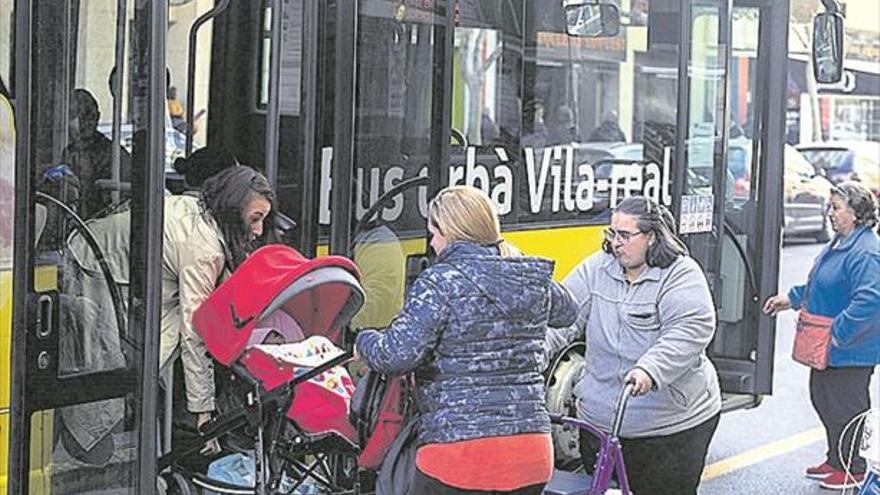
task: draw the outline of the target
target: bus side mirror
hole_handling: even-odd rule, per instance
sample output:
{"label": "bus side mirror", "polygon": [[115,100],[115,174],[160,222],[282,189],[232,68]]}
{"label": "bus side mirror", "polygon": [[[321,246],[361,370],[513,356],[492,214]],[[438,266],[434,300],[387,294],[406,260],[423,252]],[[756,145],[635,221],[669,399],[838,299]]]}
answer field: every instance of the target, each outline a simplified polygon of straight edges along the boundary
{"label": "bus side mirror", "polygon": [[837,12],[825,12],[819,14],[814,18],[813,27],[813,70],[816,81],[820,83],[836,83],[841,80],[843,72],[843,38],[844,34],[843,17]]}
{"label": "bus side mirror", "polygon": [[613,37],[619,35],[620,25],[620,13],[617,5],[605,2],[608,0],[593,0],[586,2],[566,2],[564,9],[566,20],[566,31],[568,35],[578,37]]}

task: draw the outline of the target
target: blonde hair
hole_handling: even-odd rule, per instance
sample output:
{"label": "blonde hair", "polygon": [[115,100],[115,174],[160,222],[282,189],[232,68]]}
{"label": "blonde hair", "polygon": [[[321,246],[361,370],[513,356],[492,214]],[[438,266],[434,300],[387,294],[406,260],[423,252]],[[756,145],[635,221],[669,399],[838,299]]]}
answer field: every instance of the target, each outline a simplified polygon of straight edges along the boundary
{"label": "blonde hair", "polygon": [[523,255],[520,250],[500,237],[500,225],[497,211],[492,201],[482,190],[468,186],[451,186],[440,191],[430,202],[428,210],[428,222],[432,225],[449,241],[468,241],[483,245],[497,245],[501,255],[506,257]]}

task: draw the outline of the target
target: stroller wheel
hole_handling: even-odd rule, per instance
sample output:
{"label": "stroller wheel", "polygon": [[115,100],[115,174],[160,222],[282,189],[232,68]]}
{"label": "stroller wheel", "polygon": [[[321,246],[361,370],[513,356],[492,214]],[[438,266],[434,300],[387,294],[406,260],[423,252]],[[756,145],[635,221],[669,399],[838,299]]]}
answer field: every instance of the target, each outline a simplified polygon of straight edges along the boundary
{"label": "stroller wheel", "polygon": [[194,485],[183,474],[176,472],[162,474],[167,488],[165,492],[168,495],[196,495],[198,492]]}

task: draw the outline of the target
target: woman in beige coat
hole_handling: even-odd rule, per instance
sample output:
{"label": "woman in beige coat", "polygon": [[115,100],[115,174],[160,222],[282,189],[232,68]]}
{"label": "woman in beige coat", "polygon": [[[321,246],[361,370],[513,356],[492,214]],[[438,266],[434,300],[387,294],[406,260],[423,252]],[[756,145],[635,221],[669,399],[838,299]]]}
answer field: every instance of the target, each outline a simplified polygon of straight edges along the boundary
{"label": "woman in beige coat", "polygon": [[215,408],[214,400],[215,394],[212,362],[201,338],[192,327],[192,314],[227,275],[238,266],[257,245],[259,239],[264,237],[264,225],[271,225],[271,216],[275,199],[267,179],[261,174],[246,166],[235,166],[226,169],[207,179],[203,185],[200,196],[184,195],[169,197],[165,202],[163,262],[162,315],[160,363],[164,364],[176,347],[180,345],[185,384],[187,410],[196,415],[198,426],[208,420]]}
{"label": "woman in beige coat", "polygon": [[[249,167],[239,166],[232,155],[212,153],[203,148],[187,159],[191,166],[202,169],[203,175],[198,182],[202,190],[165,197],[160,354],[160,366],[166,366],[175,350],[180,348],[184,374],[187,410],[195,415],[199,425],[209,419],[214,408],[214,382],[212,362],[199,335],[192,328],[192,315],[228,273],[235,269],[256,246],[271,241],[269,232],[264,232],[264,226],[272,226],[274,197],[266,178]],[[109,433],[123,417],[123,402],[114,399],[93,404],[67,407],[60,411],[68,433],[61,436],[69,452],[79,459],[94,464],[104,464],[114,448],[99,447],[100,443],[109,441]],[[89,222],[89,226],[119,282],[129,280],[130,211],[123,207],[119,212]],[[94,314],[72,313],[67,317],[78,324],[82,332],[89,332],[108,340],[103,347],[86,348],[94,367],[84,370],[95,371],[124,366],[124,358],[118,342],[107,329],[115,327],[115,322],[102,322],[100,310]],[[111,302],[103,288],[105,281],[96,279],[81,295],[91,303],[83,307],[99,308]],[[82,237],[73,236],[69,248],[94,267],[97,263]],[[78,332],[66,332],[61,339],[82,339]],[[77,340],[65,341],[68,349],[83,344]],[[97,336],[85,341],[96,341]]]}

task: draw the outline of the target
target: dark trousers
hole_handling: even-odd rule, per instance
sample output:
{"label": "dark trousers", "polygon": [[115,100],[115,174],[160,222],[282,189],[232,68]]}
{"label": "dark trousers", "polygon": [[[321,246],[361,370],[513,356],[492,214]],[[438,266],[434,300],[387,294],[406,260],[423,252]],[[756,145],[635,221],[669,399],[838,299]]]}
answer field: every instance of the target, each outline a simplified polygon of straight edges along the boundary
{"label": "dark trousers", "polygon": [[490,491],[468,490],[459,489],[445,484],[438,480],[423,473],[417,469],[413,488],[410,493],[421,495],[498,495],[502,494],[523,495],[541,495],[545,484],[538,484],[520,488],[512,491]]}
{"label": "dark trousers", "polygon": [[[620,438],[627,477],[632,492],[636,495],[685,495],[696,494],[704,466],[709,444],[718,425],[720,414],[717,414],[708,420],[694,427],[671,435],[635,438]],[[599,439],[583,429],[580,433],[580,449],[586,472],[592,473],[600,445]]]}
{"label": "dark trousers", "polygon": [[839,454],[838,447],[844,428],[854,417],[870,408],[869,386],[874,367],[841,367],[822,370],[811,370],[809,383],[811,402],[825,429],[828,446],[826,461],[836,469],[842,470],[849,460],[854,438],[856,442],[849,471],[862,474],[866,468],[865,460],[858,456],[859,443],[862,435],[861,428],[850,427],[843,439],[843,458]]}

